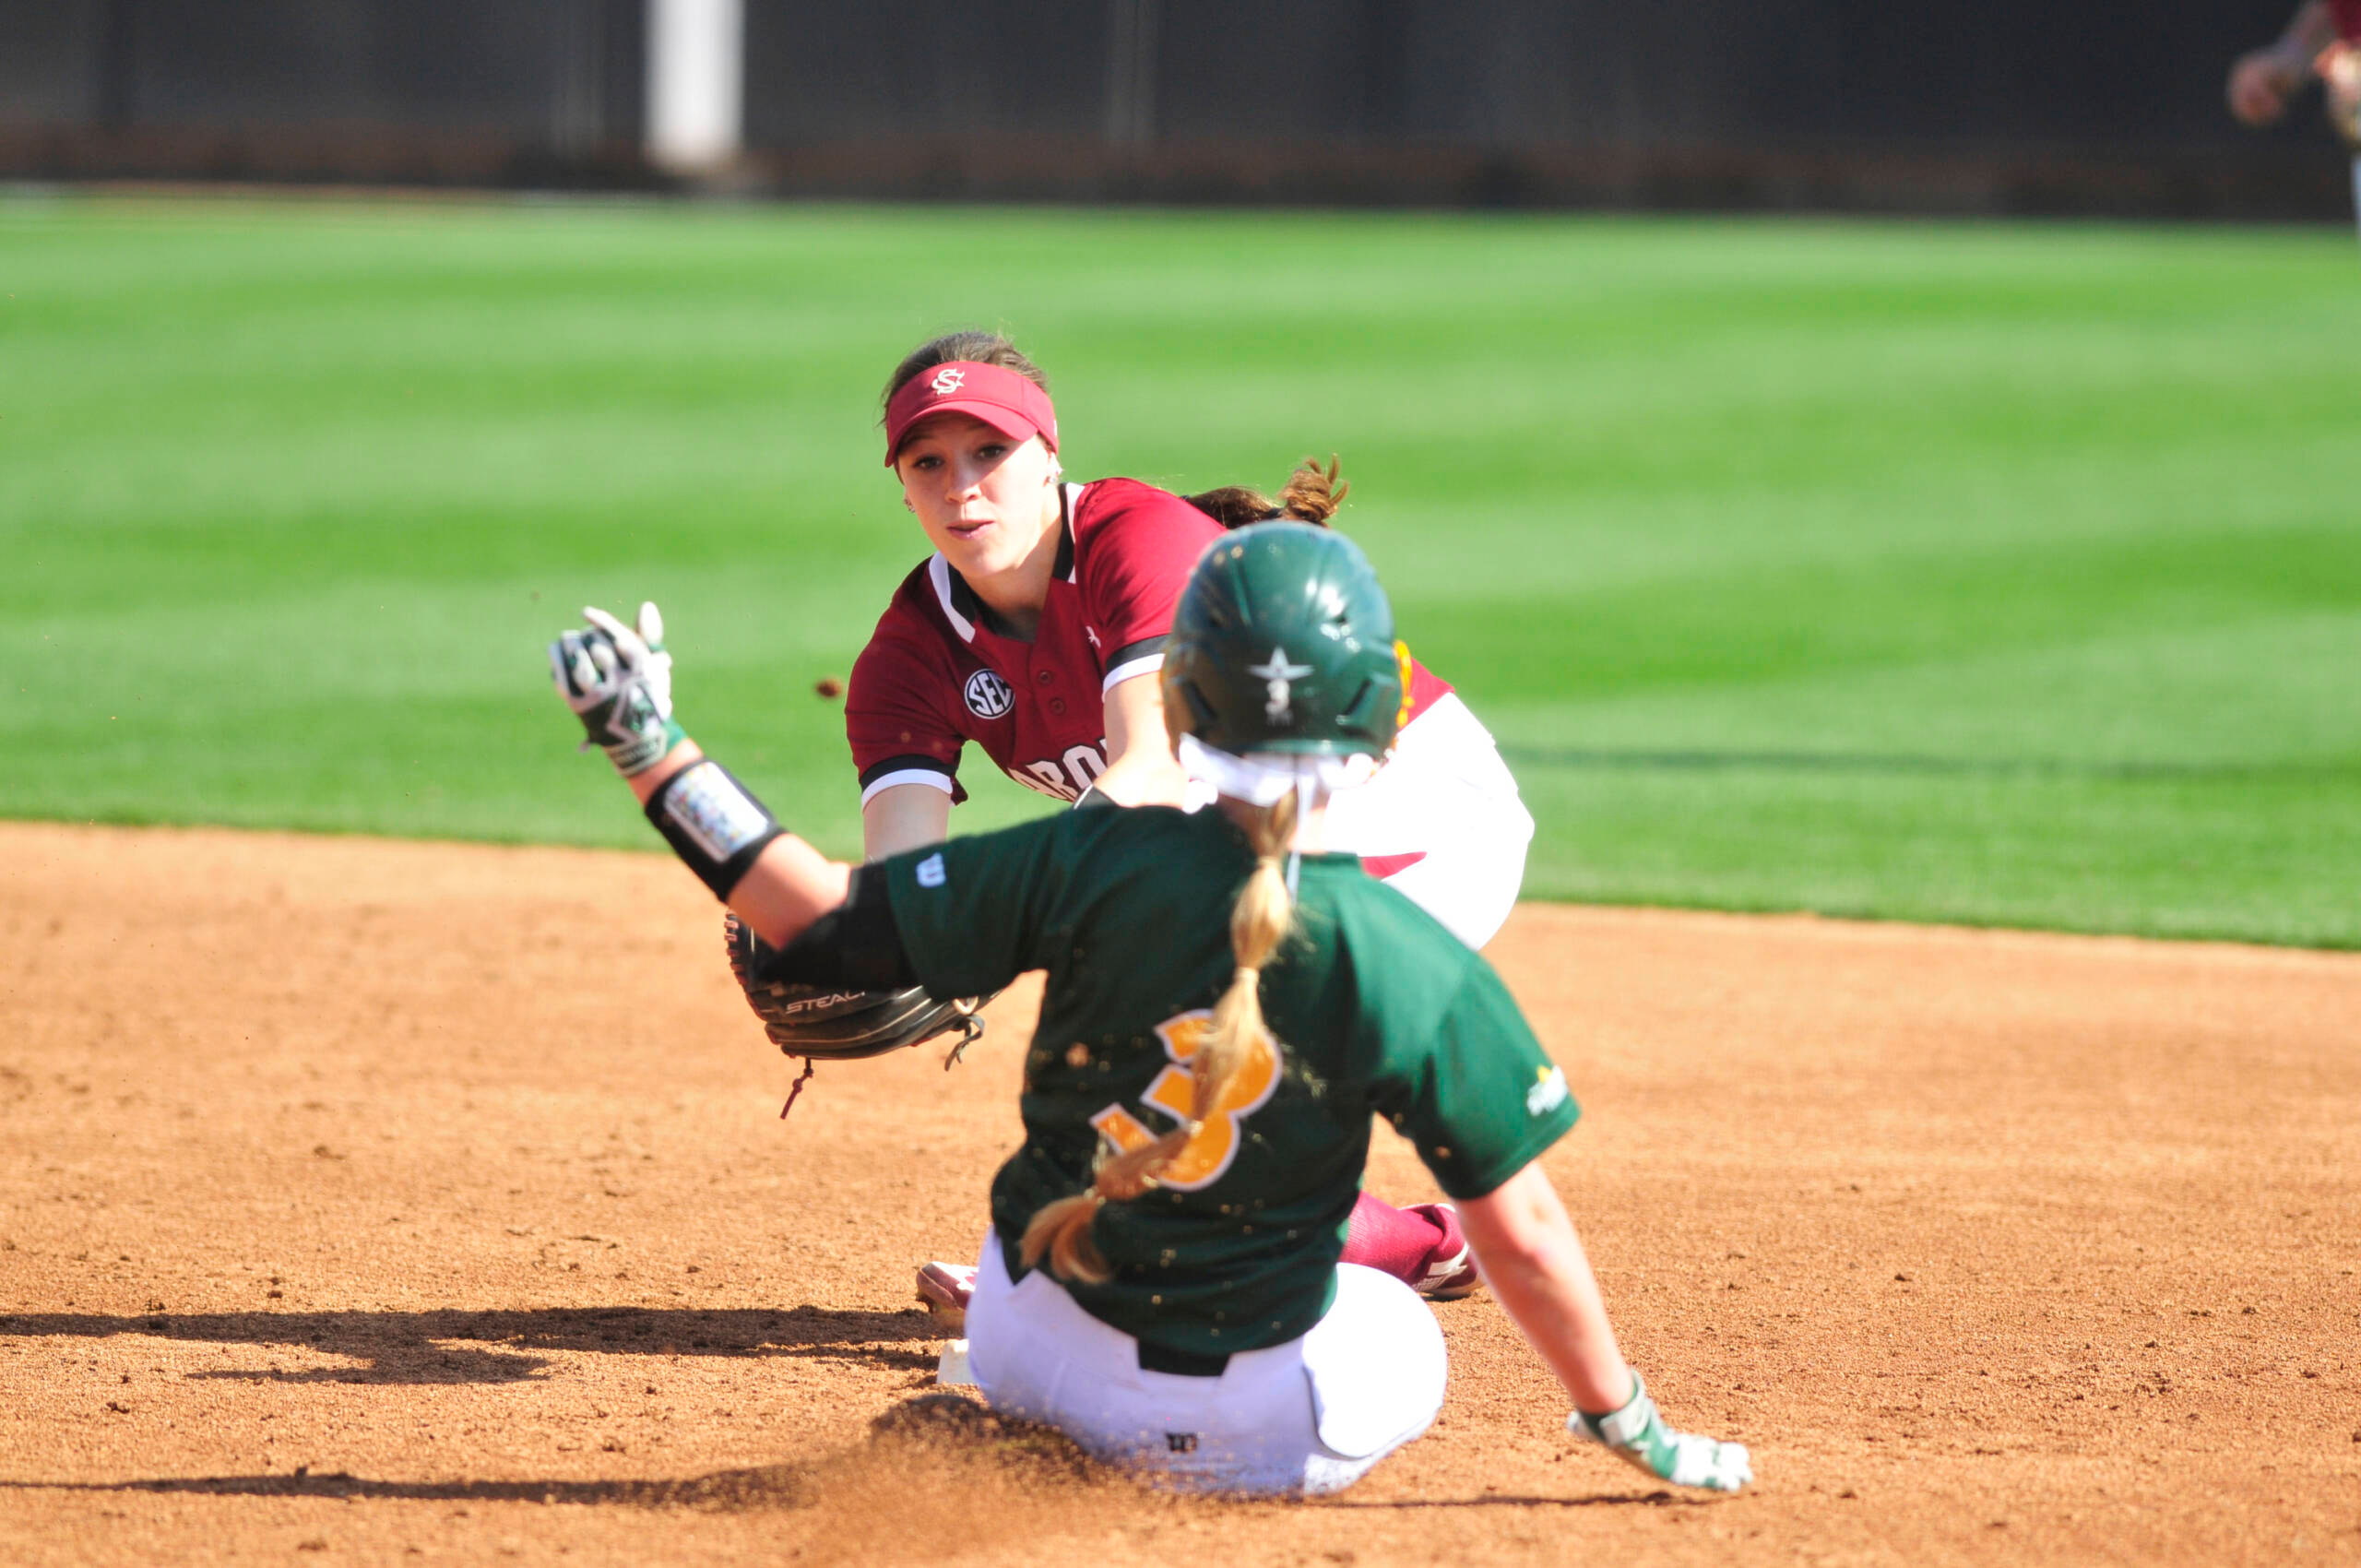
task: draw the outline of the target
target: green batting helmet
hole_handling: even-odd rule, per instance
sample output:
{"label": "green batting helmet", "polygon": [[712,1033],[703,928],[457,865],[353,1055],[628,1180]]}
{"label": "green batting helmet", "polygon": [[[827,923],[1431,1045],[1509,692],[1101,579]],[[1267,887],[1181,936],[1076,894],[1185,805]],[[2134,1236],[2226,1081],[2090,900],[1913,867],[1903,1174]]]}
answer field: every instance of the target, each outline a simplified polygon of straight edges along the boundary
{"label": "green batting helmet", "polygon": [[1216,540],[1196,562],[1180,599],[1164,650],[1161,680],[1168,728],[1234,756],[1258,752],[1313,755],[1384,754],[1396,737],[1406,687],[1406,654],[1396,641],[1391,606],[1366,556],[1346,536],[1320,527],[1282,520],[1240,528]]}

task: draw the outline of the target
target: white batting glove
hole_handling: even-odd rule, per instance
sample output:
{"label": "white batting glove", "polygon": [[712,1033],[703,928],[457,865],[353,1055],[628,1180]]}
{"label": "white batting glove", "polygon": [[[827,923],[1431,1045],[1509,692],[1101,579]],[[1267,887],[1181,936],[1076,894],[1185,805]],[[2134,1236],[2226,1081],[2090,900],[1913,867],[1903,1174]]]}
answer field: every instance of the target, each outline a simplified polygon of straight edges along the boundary
{"label": "white batting glove", "polygon": [[653,601],[641,605],[635,628],[627,626],[601,609],[585,607],[588,628],[565,632],[549,647],[553,685],[586,728],[585,746],[599,745],[621,774],[628,778],[656,765],[683,735],[672,719],[671,656],[662,647],[663,622]]}
{"label": "white batting glove", "polygon": [[1672,1484],[1733,1493],[1753,1479],[1749,1453],[1744,1445],[1672,1430],[1664,1423],[1636,1369],[1631,1369],[1635,1393],[1623,1408],[1608,1415],[1595,1416],[1577,1410],[1569,1416],[1566,1426],[1570,1433],[1599,1443],[1643,1472]]}

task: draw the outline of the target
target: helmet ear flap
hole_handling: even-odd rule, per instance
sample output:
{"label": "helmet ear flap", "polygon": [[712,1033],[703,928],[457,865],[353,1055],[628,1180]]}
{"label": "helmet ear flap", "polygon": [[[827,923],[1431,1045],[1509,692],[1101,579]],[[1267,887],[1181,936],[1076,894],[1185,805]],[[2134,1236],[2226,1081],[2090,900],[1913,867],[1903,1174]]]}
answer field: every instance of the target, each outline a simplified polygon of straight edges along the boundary
{"label": "helmet ear flap", "polygon": [[1203,730],[1212,725],[1217,719],[1217,711],[1194,682],[1185,683],[1183,694],[1192,722],[1192,732]]}
{"label": "helmet ear flap", "polygon": [[1201,734],[1216,725],[1218,714],[1197,683],[1185,675],[1177,674],[1166,679],[1164,694],[1168,728],[1176,737],[1182,733]]}

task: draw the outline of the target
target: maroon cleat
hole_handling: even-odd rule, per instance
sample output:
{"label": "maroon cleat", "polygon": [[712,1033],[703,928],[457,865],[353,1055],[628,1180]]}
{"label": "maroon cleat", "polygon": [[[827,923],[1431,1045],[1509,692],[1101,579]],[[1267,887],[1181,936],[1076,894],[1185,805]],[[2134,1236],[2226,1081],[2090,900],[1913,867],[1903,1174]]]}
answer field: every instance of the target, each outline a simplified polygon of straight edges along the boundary
{"label": "maroon cleat", "polygon": [[1408,1281],[1420,1295],[1433,1301],[1452,1301],[1465,1298],[1481,1287],[1482,1280],[1454,1209],[1448,1202],[1411,1206],[1406,1212],[1418,1215],[1440,1228],[1443,1235],[1429,1254],[1423,1276]]}
{"label": "maroon cleat", "polygon": [[964,1335],[966,1312],[976,1283],[977,1272],[975,1265],[938,1261],[923,1264],[917,1272],[917,1297],[936,1324],[954,1337]]}

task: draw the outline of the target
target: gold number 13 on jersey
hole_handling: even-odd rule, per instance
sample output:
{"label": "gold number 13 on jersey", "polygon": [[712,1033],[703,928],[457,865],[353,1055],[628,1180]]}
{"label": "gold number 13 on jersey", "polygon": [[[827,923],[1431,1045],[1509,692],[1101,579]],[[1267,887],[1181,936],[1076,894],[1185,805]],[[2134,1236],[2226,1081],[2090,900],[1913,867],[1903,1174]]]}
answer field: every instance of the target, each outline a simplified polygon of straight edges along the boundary
{"label": "gold number 13 on jersey", "polygon": [[[1159,1185],[1179,1190],[1199,1190],[1220,1179],[1233,1161],[1242,1134],[1241,1122],[1268,1100],[1280,1079],[1280,1063],[1267,1038],[1257,1041],[1250,1057],[1196,1134],[1157,1180]],[[1189,1116],[1194,1096],[1190,1063],[1212,1020],[1211,1011],[1198,1010],[1178,1016],[1155,1028],[1170,1061],[1142,1097],[1142,1103],[1180,1120]],[[1121,1105],[1109,1105],[1091,1118],[1093,1127],[1125,1152],[1151,1142],[1157,1134]]]}

